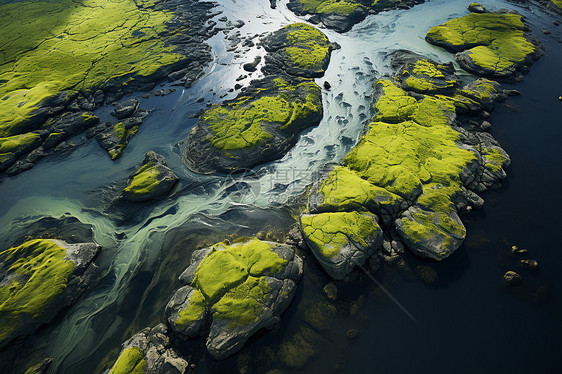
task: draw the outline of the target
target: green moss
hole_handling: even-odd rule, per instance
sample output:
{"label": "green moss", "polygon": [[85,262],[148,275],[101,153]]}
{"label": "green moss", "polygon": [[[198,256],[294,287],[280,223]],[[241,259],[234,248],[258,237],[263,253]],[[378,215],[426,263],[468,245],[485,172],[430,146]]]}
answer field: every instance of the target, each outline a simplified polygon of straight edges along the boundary
{"label": "green moss", "polygon": [[147,364],[142,353],[139,348],[135,347],[131,347],[124,350],[121,354],[109,374],[144,374]]}
{"label": "green moss", "polygon": [[513,74],[516,68],[525,65],[526,59],[536,52],[534,45],[527,40],[524,34],[525,26],[522,21],[522,16],[514,14],[478,13],[471,13],[469,15],[451,20],[441,25],[433,27],[426,35],[426,39],[431,43],[443,46],[454,51],[469,50],[468,58],[488,74],[499,77],[505,77]]}
{"label": "green moss", "polygon": [[381,207],[395,206],[403,200],[398,196],[389,192],[385,189],[374,185],[367,181],[362,179],[355,173],[346,167],[338,166],[322,181],[319,187],[319,192],[322,196],[322,201],[317,208],[320,211],[337,211],[368,210],[379,212]]}
{"label": "green moss", "polygon": [[351,13],[355,9],[358,7],[363,7],[362,5],[352,1],[348,1],[342,0],[343,1],[329,0],[299,0],[299,2],[302,6],[304,11],[309,12],[307,13],[324,14],[337,13],[347,15]]}
{"label": "green moss", "polygon": [[149,195],[155,192],[160,182],[158,178],[159,173],[155,163],[149,163],[142,166],[134,175],[132,180],[127,187],[123,190],[128,193],[136,196],[140,196]]}
{"label": "green moss", "polygon": [[125,126],[121,121],[114,126],[114,131],[115,135],[118,139],[118,144],[113,148],[108,151],[108,153],[113,161],[118,159],[122,154],[131,138],[138,132],[139,126],[134,126],[128,129]]}
{"label": "green moss", "polygon": [[562,0],[551,0],[552,3],[557,7],[561,9],[562,9]]}
{"label": "green moss", "polygon": [[255,239],[246,238],[232,244],[217,243],[200,263],[196,270],[191,284],[195,289],[189,300],[188,306],[179,313],[179,319],[174,323],[180,327],[184,327],[201,318],[208,308],[213,314],[213,318],[226,319],[229,326],[238,326],[250,323],[258,318],[263,311],[263,305],[270,292],[265,276],[276,276],[284,270],[288,262],[277,255],[268,243]]}
{"label": "green moss", "polygon": [[17,135],[4,138],[0,138],[0,153],[10,153],[19,154],[24,153],[32,148],[35,143],[41,139],[39,135],[35,133],[24,133],[26,134]]}
{"label": "green moss", "polygon": [[269,294],[270,289],[264,277],[257,278],[249,275],[243,283],[229,290],[213,307],[214,311],[213,318],[224,319],[229,321],[229,326],[242,326],[253,322],[262,314],[264,309],[263,302]]}
{"label": "green moss", "polygon": [[376,114],[374,119],[387,122],[400,122],[409,116],[415,108],[416,100],[410,96],[403,90],[397,87],[391,82],[387,80],[379,80],[376,85],[378,89],[383,93],[375,105]]}
{"label": "green moss", "polygon": [[369,217],[358,212],[348,212],[323,213],[312,215],[305,215],[301,216],[301,224],[303,232],[307,239],[316,245],[319,250],[321,255],[327,258],[333,257],[340,253],[343,246],[352,241],[366,248],[369,244],[364,240],[380,231],[380,227]]}
{"label": "green moss", "polygon": [[[454,114],[455,106],[450,102],[433,97],[427,96],[419,102],[408,102],[408,115],[402,114],[403,122],[391,123],[378,121],[371,124],[368,132],[344,159],[344,165],[355,172],[363,179],[392,193],[409,200],[415,199],[421,192],[422,184],[439,183],[448,186],[458,181],[460,174],[469,163],[477,158],[473,152],[458,147],[456,143],[461,135],[449,126],[449,118]],[[384,101],[389,101],[394,97],[402,97],[399,91],[405,92],[394,86],[390,91],[391,97]],[[377,113],[374,117],[394,120],[398,118],[387,115],[381,115]]]}
{"label": "green moss", "polygon": [[493,172],[497,172],[501,170],[508,163],[509,159],[505,154],[494,148],[483,148],[480,150],[484,160],[484,166],[488,169]]}
{"label": "green moss", "polygon": [[290,30],[287,34],[287,42],[288,46],[286,50],[291,57],[294,64],[300,67],[309,69],[322,70],[330,52],[331,46],[326,36],[321,32],[312,26],[302,23],[297,23],[286,26],[285,29]]}
{"label": "green moss", "polygon": [[174,47],[167,45],[165,38],[160,36],[166,31],[165,23],[173,17],[170,12],[153,9],[148,3],[141,3],[130,0],[88,0],[84,1],[65,0],[44,2],[20,1],[13,3],[4,3],[0,5],[0,107],[0,137],[20,133],[18,127],[21,122],[30,116],[43,100],[65,90],[91,90],[110,81],[126,83],[133,77],[150,75],[163,65],[171,64],[180,60],[182,56],[174,52]]}
{"label": "green moss", "polygon": [[450,75],[451,68],[446,65],[437,64],[425,59],[419,59],[414,64],[408,63],[400,75],[396,79],[403,82],[405,89],[411,90],[420,93],[432,93],[441,90],[454,88],[459,83],[455,80],[447,80],[447,76],[444,74]]}
{"label": "green moss", "polygon": [[7,268],[9,283],[0,287],[0,340],[6,339],[16,328],[21,315],[25,314],[31,317],[39,317],[47,305],[63,292],[66,287],[67,281],[75,266],[74,262],[65,260],[66,250],[51,240],[41,239],[27,241],[19,246],[0,252],[0,259]]}
{"label": "green moss", "polygon": [[195,289],[193,293],[190,297],[188,305],[185,309],[181,310],[179,314],[179,318],[175,322],[175,324],[180,327],[186,327],[191,323],[200,319],[207,309],[207,303],[204,296],[199,290]]}
{"label": "green moss", "polygon": [[[248,96],[240,96],[232,102],[221,104],[206,111],[200,118],[204,122],[208,123],[214,135],[211,139],[212,145],[225,151],[247,148],[263,143],[274,136],[263,128],[265,124],[276,126],[280,129],[285,129],[297,122],[301,121],[310,114],[321,110],[321,90],[313,81],[304,81],[293,86],[287,84],[279,77],[274,83],[274,87],[260,92],[260,97]],[[295,90],[303,90],[308,93],[305,100],[295,99]]]}

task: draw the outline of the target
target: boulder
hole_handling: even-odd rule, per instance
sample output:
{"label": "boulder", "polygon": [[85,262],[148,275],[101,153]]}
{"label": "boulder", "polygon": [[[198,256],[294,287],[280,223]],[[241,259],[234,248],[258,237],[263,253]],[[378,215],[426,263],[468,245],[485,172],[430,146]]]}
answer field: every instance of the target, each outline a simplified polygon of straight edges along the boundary
{"label": "boulder", "polygon": [[289,245],[263,241],[257,239],[243,238],[233,244],[221,243],[193,252],[191,264],[179,278],[184,285],[174,294],[166,307],[168,321],[173,330],[185,337],[193,337],[208,333],[206,346],[210,354],[216,359],[223,359],[239,351],[250,337],[263,328],[270,328],[279,323],[281,314],[287,309],[295,293],[296,285],[302,274],[303,266],[302,260],[295,254],[295,248]]}
{"label": "boulder", "polygon": [[146,153],[142,166],[134,173],[130,177],[127,185],[122,192],[124,198],[132,202],[139,202],[153,200],[167,196],[172,190],[179,180],[172,170],[167,167],[164,156],[152,151]]}
{"label": "boulder", "polygon": [[34,239],[12,248],[0,252],[0,347],[4,346],[17,337],[31,334],[41,325],[49,322],[61,311],[66,307],[74,303],[90,286],[97,268],[93,261],[101,249],[96,243],[90,243],[70,244],[60,240],[50,239]]}

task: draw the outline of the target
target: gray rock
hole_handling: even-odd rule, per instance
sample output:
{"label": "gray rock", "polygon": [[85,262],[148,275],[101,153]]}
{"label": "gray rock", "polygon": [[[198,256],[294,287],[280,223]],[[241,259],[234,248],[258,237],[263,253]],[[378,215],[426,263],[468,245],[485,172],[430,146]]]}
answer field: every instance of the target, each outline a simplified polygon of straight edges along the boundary
{"label": "gray rock", "polygon": [[258,66],[262,59],[262,57],[260,56],[256,56],[253,61],[254,62],[246,63],[243,65],[243,69],[248,72],[252,72],[256,71],[256,67]]}
{"label": "gray rock", "polygon": [[116,105],[114,109],[111,114],[120,120],[132,116],[137,109],[139,104],[139,100],[134,98],[125,101]]}
{"label": "gray rock", "polygon": [[[145,328],[128,340],[123,343],[121,352],[117,361],[124,360],[132,355],[123,356],[124,350],[136,350],[137,354],[134,361],[130,361],[132,368],[144,360],[145,364],[143,374],[184,374],[187,370],[190,364],[173,348],[172,348],[166,325],[161,323],[152,328]],[[109,374],[112,369],[104,371],[104,374]]]}

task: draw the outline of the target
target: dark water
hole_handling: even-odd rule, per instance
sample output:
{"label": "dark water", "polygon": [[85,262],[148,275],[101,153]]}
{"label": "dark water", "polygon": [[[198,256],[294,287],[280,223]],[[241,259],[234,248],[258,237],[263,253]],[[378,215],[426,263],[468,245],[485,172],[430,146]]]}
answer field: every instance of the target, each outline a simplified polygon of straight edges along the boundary
{"label": "dark water", "polygon": [[[513,158],[506,182],[500,190],[484,193],[485,208],[464,217],[468,233],[466,244],[441,264],[405,256],[410,272],[388,265],[373,274],[416,320],[410,319],[368,278],[349,284],[338,283],[338,301],[327,304],[321,290],[329,281],[308,253],[300,253],[306,258],[305,273],[294,300],[277,330],[254,338],[240,355],[217,363],[205,353],[202,340],[185,343],[181,349],[197,363],[196,373],[231,373],[241,368],[257,374],[280,368],[287,373],[366,373],[530,372],[535,373],[562,372],[557,358],[562,349],[562,283],[557,279],[562,258],[558,241],[562,180],[559,150],[562,139],[562,89],[560,27],[552,26],[551,17],[533,8],[525,10],[536,36],[544,42],[547,53],[517,87],[523,96],[510,98],[492,113],[492,133]],[[235,205],[224,196],[223,176],[199,177],[183,168],[176,144],[186,136],[195,121],[187,118],[202,107],[195,102],[200,96],[215,101],[232,86],[245,58],[235,60],[218,40],[211,41],[217,58],[208,75],[192,89],[149,102],[156,110],[136,135],[122,159],[113,164],[95,143],[87,144],[65,159],[47,159],[32,170],[0,184],[0,238],[2,246],[27,232],[26,220],[46,216],[66,217],[67,226],[75,229],[79,237],[88,237],[90,226],[75,224],[70,215],[93,227],[94,237],[104,248],[99,260],[100,283],[76,304],[26,342],[22,353],[13,358],[7,351],[0,354],[0,368],[13,360],[19,373],[31,362],[50,356],[56,358],[51,373],[98,373],[113,363],[123,341],[142,328],[164,321],[163,308],[177,285],[176,278],[188,264],[193,250],[222,240],[230,234],[253,235],[261,231],[280,237],[292,224],[294,211],[276,207],[270,176],[263,177],[261,198],[252,207]],[[406,48],[446,61],[454,56],[424,42],[423,36],[429,27],[465,13],[465,2],[438,0],[404,11],[388,12],[369,18],[344,36],[324,29],[330,39],[343,45],[334,55],[325,79],[332,83],[332,91],[324,94],[325,119],[319,127],[304,133],[293,151],[268,167],[315,170],[328,162],[337,161],[350,149],[361,130],[363,116],[369,117],[369,99],[373,78],[389,71],[381,54],[396,48]],[[173,198],[129,210],[111,206],[112,184],[126,177],[150,148],[163,153],[183,183]],[[299,20],[282,5],[274,12],[266,4],[222,2],[227,16],[247,20],[244,32],[259,33]],[[437,282],[427,286],[413,272],[417,265],[429,266],[437,272]],[[506,289],[501,282],[505,270],[516,270],[524,277],[521,287]],[[519,258],[537,259],[541,269],[534,274],[518,267]],[[54,229],[51,220],[32,225],[32,232],[44,233]],[[290,183],[279,188],[291,195],[302,195],[303,186]],[[278,354],[292,342],[297,342],[292,362]],[[530,250],[524,258],[509,254],[512,244]],[[518,8],[513,4],[495,0],[487,6]],[[349,329],[359,330],[356,338],[345,337]],[[539,32],[543,27],[552,30],[549,37]],[[245,57],[253,60],[254,50]]]}

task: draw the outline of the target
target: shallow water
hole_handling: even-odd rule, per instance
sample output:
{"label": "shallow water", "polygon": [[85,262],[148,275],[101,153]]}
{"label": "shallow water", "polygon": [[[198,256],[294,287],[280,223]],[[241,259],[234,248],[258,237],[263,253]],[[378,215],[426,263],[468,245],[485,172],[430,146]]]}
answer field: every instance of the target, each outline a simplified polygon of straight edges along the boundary
{"label": "shallow water", "polygon": [[[233,86],[244,64],[265,51],[255,48],[238,56],[226,50],[221,32],[210,41],[216,57],[206,76],[189,90],[179,89],[170,95],[143,100],[141,106],[156,109],[144,123],[121,159],[113,163],[94,141],[88,141],[67,157],[46,158],[31,170],[0,184],[0,246],[9,246],[30,221],[45,216],[73,216],[93,226],[94,239],[104,247],[98,262],[102,274],[99,284],[80,301],[25,343],[24,351],[16,360],[18,368],[47,356],[56,359],[49,373],[93,373],[101,360],[114,358],[122,341],[140,329],[163,320],[163,307],[175,287],[174,278],[187,266],[193,247],[224,239],[225,233],[252,234],[258,231],[285,231],[291,223],[290,212],[278,206],[292,197],[301,196],[307,184],[327,163],[339,161],[357,141],[366,120],[371,117],[370,96],[375,78],[391,73],[385,55],[391,50],[405,48],[445,62],[454,60],[453,55],[426,43],[423,38],[429,27],[466,13],[466,2],[435,0],[412,8],[371,16],[344,35],[323,29],[331,41],[338,42],[343,48],[333,52],[329,70],[318,82],[330,81],[332,90],[323,92],[324,118],[320,126],[304,131],[295,147],[283,158],[256,171],[262,177],[251,185],[260,192],[255,202],[242,207],[224,192],[230,181],[226,176],[199,176],[188,171],[181,163],[179,144],[197,121],[188,118],[204,107],[196,102],[201,96],[214,103]],[[424,263],[438,271],[438,283],[430,287],[411,275],[389,267],[375,275],[417,320],[412,321],[366,279],[350,286],[339,285],[341,297],[337,313],[318,342],[316,358],[304,368],[290,372],[329,372],[339,363],[342,372],[472,372],[476,371],[557,372],[561,366],[554,359],[560,351],[562,287],[555,276],[561,259],[555,234],[559,224],[556,208],[562,206],[558,192],[562,182],[557,144],[561,141],[562,104],[557,100],[562,82],[559,72],[561,31],[550,23],[552,19],[533,7],[531,11],[503,1],[487,1],[488,9],[513,8],[527,15],[534,34],[546,44],[547,53],[517,87],[524,95],[509,99],[492,113],[493,134],[512,157],[513,163],[503,189],[485,194],[485,208],[464,218],[469,235],[465,245],[443,263]],[[172,198],[132,210],[111,206],[112,195],[150,149],[163,154],[182,182]],[[301,324],[309,301],[320,300],[321,288],[327,281],[311,259],[295,300],[277,331],[253,340],[246,352],[258,358],[260,350],[288,339]],[[242,36],[268,32],[300,19],[287,10],[284,2],[272,11],[267,2],[223,1],[220,6],[231,20],[242,19],[247,23],[241,30]],[[527,248],[542,267],[537,274],[520,273],[526,278],[521,289],[507,290],[500,285],[503,272],[516,267],[516,260],[508,252],[512,244]],[[216,364],[194,344],[188,347],[199,360],[197,373],[232,371],[237,366],[236,357]],[[359,312],[349,317],[347,304],[359,300]],[[361,331],[354,340],[347,339],[344,332],[351,327]],[[256,371],[277,367],[278,363],[265,361]],[[408,257],[411,268],[423,262]],[[548,37],[539,32],[543,27],[553,31]],[[7,351],[0,356],[0,361],[10,359]]]}

